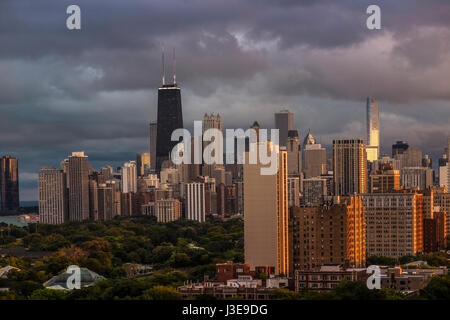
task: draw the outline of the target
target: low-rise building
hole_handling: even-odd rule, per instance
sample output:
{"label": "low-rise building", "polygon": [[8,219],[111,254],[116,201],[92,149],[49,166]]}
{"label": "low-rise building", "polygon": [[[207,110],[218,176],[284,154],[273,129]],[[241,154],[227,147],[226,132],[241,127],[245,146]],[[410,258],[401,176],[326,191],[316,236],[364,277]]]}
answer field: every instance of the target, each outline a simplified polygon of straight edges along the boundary
{"label": "low-rise building", "polygon": [[368,275],[365,268],[345,268],[341,265],[322,265],[321,267],[307,270],[296,270],[294,274],[294,280],[295,290],[298,291],[305,289],[320,290],[330,290],[336,287],[344,279],[351,281],[367,281]]}

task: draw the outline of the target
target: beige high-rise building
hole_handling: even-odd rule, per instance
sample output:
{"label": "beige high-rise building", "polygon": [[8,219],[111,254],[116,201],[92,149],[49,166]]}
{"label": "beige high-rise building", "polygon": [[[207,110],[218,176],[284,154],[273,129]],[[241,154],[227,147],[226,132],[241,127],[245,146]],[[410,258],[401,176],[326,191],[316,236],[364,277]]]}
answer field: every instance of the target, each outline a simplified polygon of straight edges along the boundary
{"label": "beige high-rise building", "polygon": [[340,139],[338,140],[333,140],[333,163],[334,179],[335,195],[347,195],[366,193],[367,189],[367,156],[364,143],[361,139]]}
{"label": "beige high-rise building", "polygon": [[292,268],[296,270],[301,269],[308,269],[317,267],[327,264],[340,264],[355,267],[361,267],[365,266],[366,258],[366,239],[365,216],[361,196],[351,196],[347,197],[334,197],[334,200],[314,207],[300,207],[292,208],[290,227],[292,258]]}
{"label": "beige high-rise building", "polygon": [[414,255],[423,252],[423,195],[418,193],[390,193],[388,194],[367,194],[363,195],[364,208],[366,213],[367,235],[367,256],[381,256],[398,258],[407,255]]}
{"label": "beige high-rise building", "polygon": [[90,215],[89,210],[89,175],[91,168],[88,162],[88,157],[82,152],[73,152],[68,161],[68,175],[69,197],[69,221],[80,221],[89,219]]}
{"label": "beige high-rise building", "polygon": [[244,209],[244,239],[245,261],[250,264],[252,268],[259,267],[268,267],[273,268],[276,274],[290,274],[289,261],[288,220],[288,185],[287,162],[287,152],[269,143],[270,150],[277,153],[278,161],[278,170],[277,174],[271,175],[261,175],[261,168],[264,167],[261,163],[255,164],[249,164],[249,156],[248,151],[245,156],[245,163],[243,167]]}
{"label": "beige high-rise building", "polygon": [[326,149],[321,146],[321,144],[317,144],[315,139],[309,131],[303,142],[302,160],[302,164],[304,176],[305,180],[306,179],[319,176],[327,173],[327,160]]}
{"label": "beige high-rise building", "polygon": [[150,153],[143,152],[145,153],[138,153],[137,156],[136,161],[137,171],[137,175],[140,177],[142,177],[150,173]]}
{"label": "beige high-rise building", "polygon": [[40,223],[47,224],[61,224],[67,221],[68,216],[66,178],[63,171],[52,167],[42,167],[38,176],[39,192],[39,215]]}

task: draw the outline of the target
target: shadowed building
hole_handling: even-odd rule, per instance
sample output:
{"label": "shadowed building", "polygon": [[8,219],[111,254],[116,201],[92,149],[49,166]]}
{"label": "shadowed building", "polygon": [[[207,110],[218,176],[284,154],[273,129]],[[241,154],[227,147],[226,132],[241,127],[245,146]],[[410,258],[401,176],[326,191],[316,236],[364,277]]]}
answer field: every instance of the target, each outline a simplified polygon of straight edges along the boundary
{"label": "shadowed building", "polygon": [[282,146],[286,146],[288,137],[288,133],[290,130],[294,130],[294,114],[288,110],[281,110],[280,112],[276,113],[275,114],[275,128],[279,129],[279,145]]}
{"label": "shadowed building", "polygon": [[89,187],[89,176],[91,169],[88,161],[88,157],[82,152],[73,152],[71,156],[69,156],[68,163],[68,175],[69,197],[69,221],[82,221],[90,218]]}
{"label": "shadowed building", "polygon": [[0,193],[1,211],[11,211],[19,209],[19,186],[18,163],[18,159],[10,156],[11,155],[5,155],[0,161]]}

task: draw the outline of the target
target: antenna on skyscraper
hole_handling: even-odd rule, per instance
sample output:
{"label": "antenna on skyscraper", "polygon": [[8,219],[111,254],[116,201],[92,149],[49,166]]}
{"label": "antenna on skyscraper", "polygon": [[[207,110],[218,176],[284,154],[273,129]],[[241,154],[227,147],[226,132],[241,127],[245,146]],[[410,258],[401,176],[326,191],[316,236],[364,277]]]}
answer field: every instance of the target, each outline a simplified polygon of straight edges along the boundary
{"label": "antenna on skyscraper", "polygon": [[176,63],[175,48],[173,48],[173,67],[172,65],[173,71],[172,69],[173,73],[173,83],[175,86],[176,82]]}
{"label": "antenna on skyscraper", "polygon": [[164,46],[162,49],[162,74],[163,72],[162,77],[162,84],[164,87],[165,83],[165,61],[164,50]]}

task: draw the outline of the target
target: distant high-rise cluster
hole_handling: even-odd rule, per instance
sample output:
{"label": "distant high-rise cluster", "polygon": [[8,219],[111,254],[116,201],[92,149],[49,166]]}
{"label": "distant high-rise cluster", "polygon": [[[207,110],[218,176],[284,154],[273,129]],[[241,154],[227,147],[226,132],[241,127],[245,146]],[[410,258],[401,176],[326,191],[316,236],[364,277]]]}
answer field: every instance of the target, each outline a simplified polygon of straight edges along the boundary
{"label": "distant high-rise cluster", "polygon": [[[433,164],[439,166],[438,175],[434,173],[432,157],[401,139],[392,144],[392,155],[382,154],[379,101],[371,96],[366,100],[366,137],[335,137],[329,149],[316,139],[309,129],[302,136],[295,126],[294,113],[285,109],[274,114],[274,125],[279,131],[279,145],[262,134],[258,121],[248,121],[256,132],[256,141],[246,140],[244,154],[238,154],[236,147],[233,155],[224,153],[224,157],[243,157],[244,163],[235,162],[190,163],[175,164],[171,156],[172,149],[179,143],[171,139],[172,131],[183,128],[181,90],[176,81],[175,72],[172,84],[167,84],[163,69],[163,84],[158,90],[157,121],[150,123],[150,152],[141,152],[118,168],[106,165],[98,170],[92,168],[84,152],[74,152],[62,162],[60,168],[42,167],[39,176],[39,210],[42,223],[57,224],[71,221],[112,219],[117,216],[151,215],[161,224],[183,218],[201,223],[213,219],[244,218],[244,256],[251,270],[269,270],[274,273],[288,275],[332,264],[353,267],[364,267],[369,256],[399,257],[444,249],[450,226],[449,160],[450,137],[441,159]],[[18,208],[18,186],[17,159],[7,156],[2,159],[0,175],[2,210]],[[186,143],[194,150],[195,145],[206,149],[214,142],[203,139],[207,129],[214,129],[223,132],[223,117],[217,113],[205,113],[202,120],[203,130]],[[275,154],[279,169],[275,175],[262,175],[261,171],[266,165],[261,162],[249,163],[250,150],[261,152],[260,146],[267,146],[269,154]],[[208,161],[216,157],[215,153],[206,155]]]}

